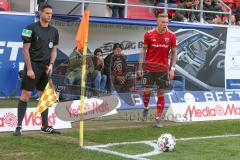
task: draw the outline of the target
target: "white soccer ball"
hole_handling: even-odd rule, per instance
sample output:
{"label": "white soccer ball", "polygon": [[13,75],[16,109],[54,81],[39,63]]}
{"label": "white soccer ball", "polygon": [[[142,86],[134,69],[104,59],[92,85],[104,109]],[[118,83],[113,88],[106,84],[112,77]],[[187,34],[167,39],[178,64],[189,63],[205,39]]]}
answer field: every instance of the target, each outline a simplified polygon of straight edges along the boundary
{"label": "white soccer ball", "polygon": [[170,134],[166,133],[164,134],[162,134],[158,139],[157,144],[160,150],[160,151],[165,152],[172,151],[174,150],[176,145],[176,141],[175,137]]}

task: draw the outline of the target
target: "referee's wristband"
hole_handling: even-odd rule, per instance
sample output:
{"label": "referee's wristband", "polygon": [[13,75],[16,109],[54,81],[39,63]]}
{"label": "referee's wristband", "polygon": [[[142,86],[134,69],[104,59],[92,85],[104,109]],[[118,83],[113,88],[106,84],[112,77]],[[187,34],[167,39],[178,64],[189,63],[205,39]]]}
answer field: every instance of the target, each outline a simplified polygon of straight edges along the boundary
{"label": "referee's wristband", "polygon": [[175,67],[171,67],[171,70],[175,71],[177,69]]}
{"label": "referee's wristband", "polygon": [[48,63],[51,64],[53,65],[55,63],[50,62],[52,63]]}

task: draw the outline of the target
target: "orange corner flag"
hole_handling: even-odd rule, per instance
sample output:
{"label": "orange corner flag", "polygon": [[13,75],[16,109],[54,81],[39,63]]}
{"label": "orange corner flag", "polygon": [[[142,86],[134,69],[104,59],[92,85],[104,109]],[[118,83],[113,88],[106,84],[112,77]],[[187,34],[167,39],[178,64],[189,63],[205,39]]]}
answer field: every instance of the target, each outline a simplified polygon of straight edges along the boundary
{"label": "orange corner flag", "polygon": [[40,116],[41,113],[57,101],[57,95],[55,91],[54,86],[51,80],[50,79],[46,86],[42,94],[37,106],[36,112],[36,116]]}
{"label": "orange corner flag", "polygon": [[81,23],[78,29],[78,31],[76,37],[76,43],[77,49],[83,49],[84,46],[88,39],[89,25],[89,15],[90,15],[89,11],[85,10],[84,13],[84,15],[82,17]]}

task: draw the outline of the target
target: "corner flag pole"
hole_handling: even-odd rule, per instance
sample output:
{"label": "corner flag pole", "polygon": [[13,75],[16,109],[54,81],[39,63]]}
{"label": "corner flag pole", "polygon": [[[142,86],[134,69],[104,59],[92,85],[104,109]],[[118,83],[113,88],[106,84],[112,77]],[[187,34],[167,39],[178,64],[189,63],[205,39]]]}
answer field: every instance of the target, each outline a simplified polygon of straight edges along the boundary
{"label": "corner flag pole", "polygon": [[86,85],[85,84],[86,68],[86,61],[87,45],[87,41],[86,41],[83,47],[83,52],[82,67],[81,89],[81,96],[80,101],[81,99],[80,110],[80,133],[79,131],[80,135],[80,144],[81,148],[83,146],[84,130],[84,122],[83,118],[84,108],[85,90],[86,90],[85,87]]}
{"label": "corner flag pole", "polygon": [[89,11],[85,10],[80,24],[78,30],[76,37],[76,45],[78,50],[81,49],[83,49],[82,58],[82,64],[81,83],[81,87],[80,106],[80,119],[79,136],[79,143],[81,147],[83,146],[84,134],[84,122],[83,118],[84,108],[85,88],[86,66],[86,62],[87,48],[88,40],[89,22]]}

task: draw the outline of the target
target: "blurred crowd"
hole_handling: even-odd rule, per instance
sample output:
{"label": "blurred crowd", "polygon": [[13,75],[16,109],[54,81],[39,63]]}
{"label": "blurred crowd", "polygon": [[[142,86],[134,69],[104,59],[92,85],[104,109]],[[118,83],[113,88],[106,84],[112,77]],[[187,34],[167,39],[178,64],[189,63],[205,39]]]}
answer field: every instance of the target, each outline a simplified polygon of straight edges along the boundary
{"label": "blurred crowd", "polygon": [[[240,24],[240,1],[238,0],[224,0],[221,2],[217,0],[203,0],[203,10],[206,11],[217,12],[219,13],[214,13],[204,12],[203,14],[202,21],[200,20],[200,16],[201,12],[197,12],[200,11],[201,0],[167,0],[168,6],[168,8],[173,8],[172,10],[168,10],[168,14],[170,19],[174,21],[187,22],[192,22],[196,23],[201,22],[205,23],[218,24],[229,24],[229,20],[230,20],[232,25],[236,25]],[[165,0],[152,0],[153,4],[156,6],[164,7],[165,5]],[[232,11],[232,14],[230,19],[229,19],[229,15],[220,13],[218,12],[229,12],[229,7]],[[156,15],[159,13],[163,12],[163,9],[155,9],[154,12]],[[190,9],[193,11],[188,11],[183,9]],[[174,9],[176,8],[177,10]]]}
{"label": "blurred crowd", "polygon": [[[172,9],[168,9],[167,13],[168,13],[170,19],[174,21],[186,22],[201,23],[199,22],[214,24],[225,24],[240,25],[240,0],[223,0],[222,1],[216,0],[203,0],[203,11],[209,11],[212,13],[207,12],[203,12],[203,16],[202,19],[200,18],[201,12],[200,13],[201,7],[201,0],[167,0],[167,7]],[[111,16],[114,18],[124,18],[125,0],[106,0],[106,2],[111,3],[116,3],[121,4],[121,6],[111,5],[107,5],[111,12]],[[161,7],[165,7],[165,0],[138,0],[146,4],[150,3],[155,6]],[[10,4],[8,0],[0,0],[0,11],[11,11]],[[156,15],[163,12],[163,9],[154,9],[153,12]],[[233,10],[231,16],[223,13],[229,12],[229,9]],[[47,2],[47,0],[38,0],[38,4]],[[87,2],[85,10],[89,4]],[[134,2],[128,1],[129,4]],[[192,9],[190,11],[185,9]]]}

